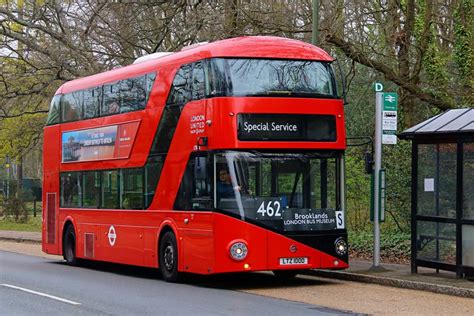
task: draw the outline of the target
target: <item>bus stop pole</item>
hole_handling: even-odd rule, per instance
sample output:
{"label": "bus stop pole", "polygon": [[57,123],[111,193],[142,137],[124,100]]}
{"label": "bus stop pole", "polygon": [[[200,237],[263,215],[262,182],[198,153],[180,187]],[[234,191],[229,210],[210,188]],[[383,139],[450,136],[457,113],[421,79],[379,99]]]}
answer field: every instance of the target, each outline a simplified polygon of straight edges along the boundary
{"label": "bus stop pole", "polygon": [[374,219],[374,241],[373,264],[373,268],[377,269],[380,265],[380,217],[379,219],[380,211],[380,193],[379,189],[380,185],[380,173],[382,158],[382,116],[383,96],[383,92],[376,92],[375,127],[375,142],[374,173]]}

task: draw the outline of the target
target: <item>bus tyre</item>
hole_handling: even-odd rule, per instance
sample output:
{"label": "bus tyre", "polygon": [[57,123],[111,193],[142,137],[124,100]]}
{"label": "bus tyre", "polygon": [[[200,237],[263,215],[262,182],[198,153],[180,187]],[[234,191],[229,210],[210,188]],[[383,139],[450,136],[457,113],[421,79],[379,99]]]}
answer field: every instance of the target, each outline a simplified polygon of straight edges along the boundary
{"label": "bus tyre", "polygon": [[273,274],[276,275],[274,276],[280,280],[287,280],[292,279],[300,272],[297,270],[273,270]]}
{"label": "bus tyre", "polygon": [[163,278],[166,282],[177,282],[179,277],[178,268],[178,251],[176,238],[173,232],[169,231],[162,236],[160,243],[159,250],[159,264],[160,268]]}
{"label": "bus tyre", "polygon": [[77,265],[78,261],[77,257],[76,256],[76,237],[73,225],[68,225],[64,235],[63,242],[63,256],[67,264],[72,266]]}

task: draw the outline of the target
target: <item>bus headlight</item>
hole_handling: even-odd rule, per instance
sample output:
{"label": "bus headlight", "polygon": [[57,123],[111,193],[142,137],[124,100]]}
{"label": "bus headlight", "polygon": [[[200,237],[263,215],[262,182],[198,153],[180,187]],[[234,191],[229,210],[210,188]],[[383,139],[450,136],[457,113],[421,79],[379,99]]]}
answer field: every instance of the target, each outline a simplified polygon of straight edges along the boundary
{"label": "bus headlight", "polygon": [[340,256],[343,256],[347,254],[347,243],[343,237],[340,237],[336,239],[335,244],[335,249],[336,253]]}
{"label": "bus headlight", "polygon": [[241,261],[245,259],[248,253],[248,248],[246,244],[241,241],[232,242],[229,248],[229,252],[232,259],[237,261]]}

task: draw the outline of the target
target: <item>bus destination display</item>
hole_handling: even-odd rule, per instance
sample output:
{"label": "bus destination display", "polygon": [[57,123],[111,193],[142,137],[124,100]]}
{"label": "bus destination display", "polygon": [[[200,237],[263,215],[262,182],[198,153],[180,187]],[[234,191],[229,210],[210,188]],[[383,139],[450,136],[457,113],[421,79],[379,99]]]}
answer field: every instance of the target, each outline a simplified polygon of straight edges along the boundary
{"label": "bus destination display", "polygon": [[314,141],[327,142],[336,141],[336,124],[334,115],[310,115],[288,114],[238,114],[238,139],[242,141],[259,141],[263,140],[278,141]]}

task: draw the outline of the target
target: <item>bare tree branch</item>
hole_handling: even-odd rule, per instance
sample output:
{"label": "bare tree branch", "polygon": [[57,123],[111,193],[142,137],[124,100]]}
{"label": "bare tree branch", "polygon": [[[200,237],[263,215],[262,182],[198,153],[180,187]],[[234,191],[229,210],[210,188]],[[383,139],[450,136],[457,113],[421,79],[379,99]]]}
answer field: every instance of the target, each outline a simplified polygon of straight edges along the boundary
{"label": "bare tree branch", "polygon": [[333,44],[342,50],[346,56],[354,60],[359,63],[374,69],[382,73],[389,80],[408,91],[414,96],[423,101],[434,105],[443,110],[453,108],[453,101],[451,100],[438,97],[431,93],[422,91],[419,86],[411,82],[407,81],[401,77],[389,67],[385,64],[369,58],[365,53],[357,49],[354,45],[347,41],[346,41],[334,34],[327,32],[326,41]]}

